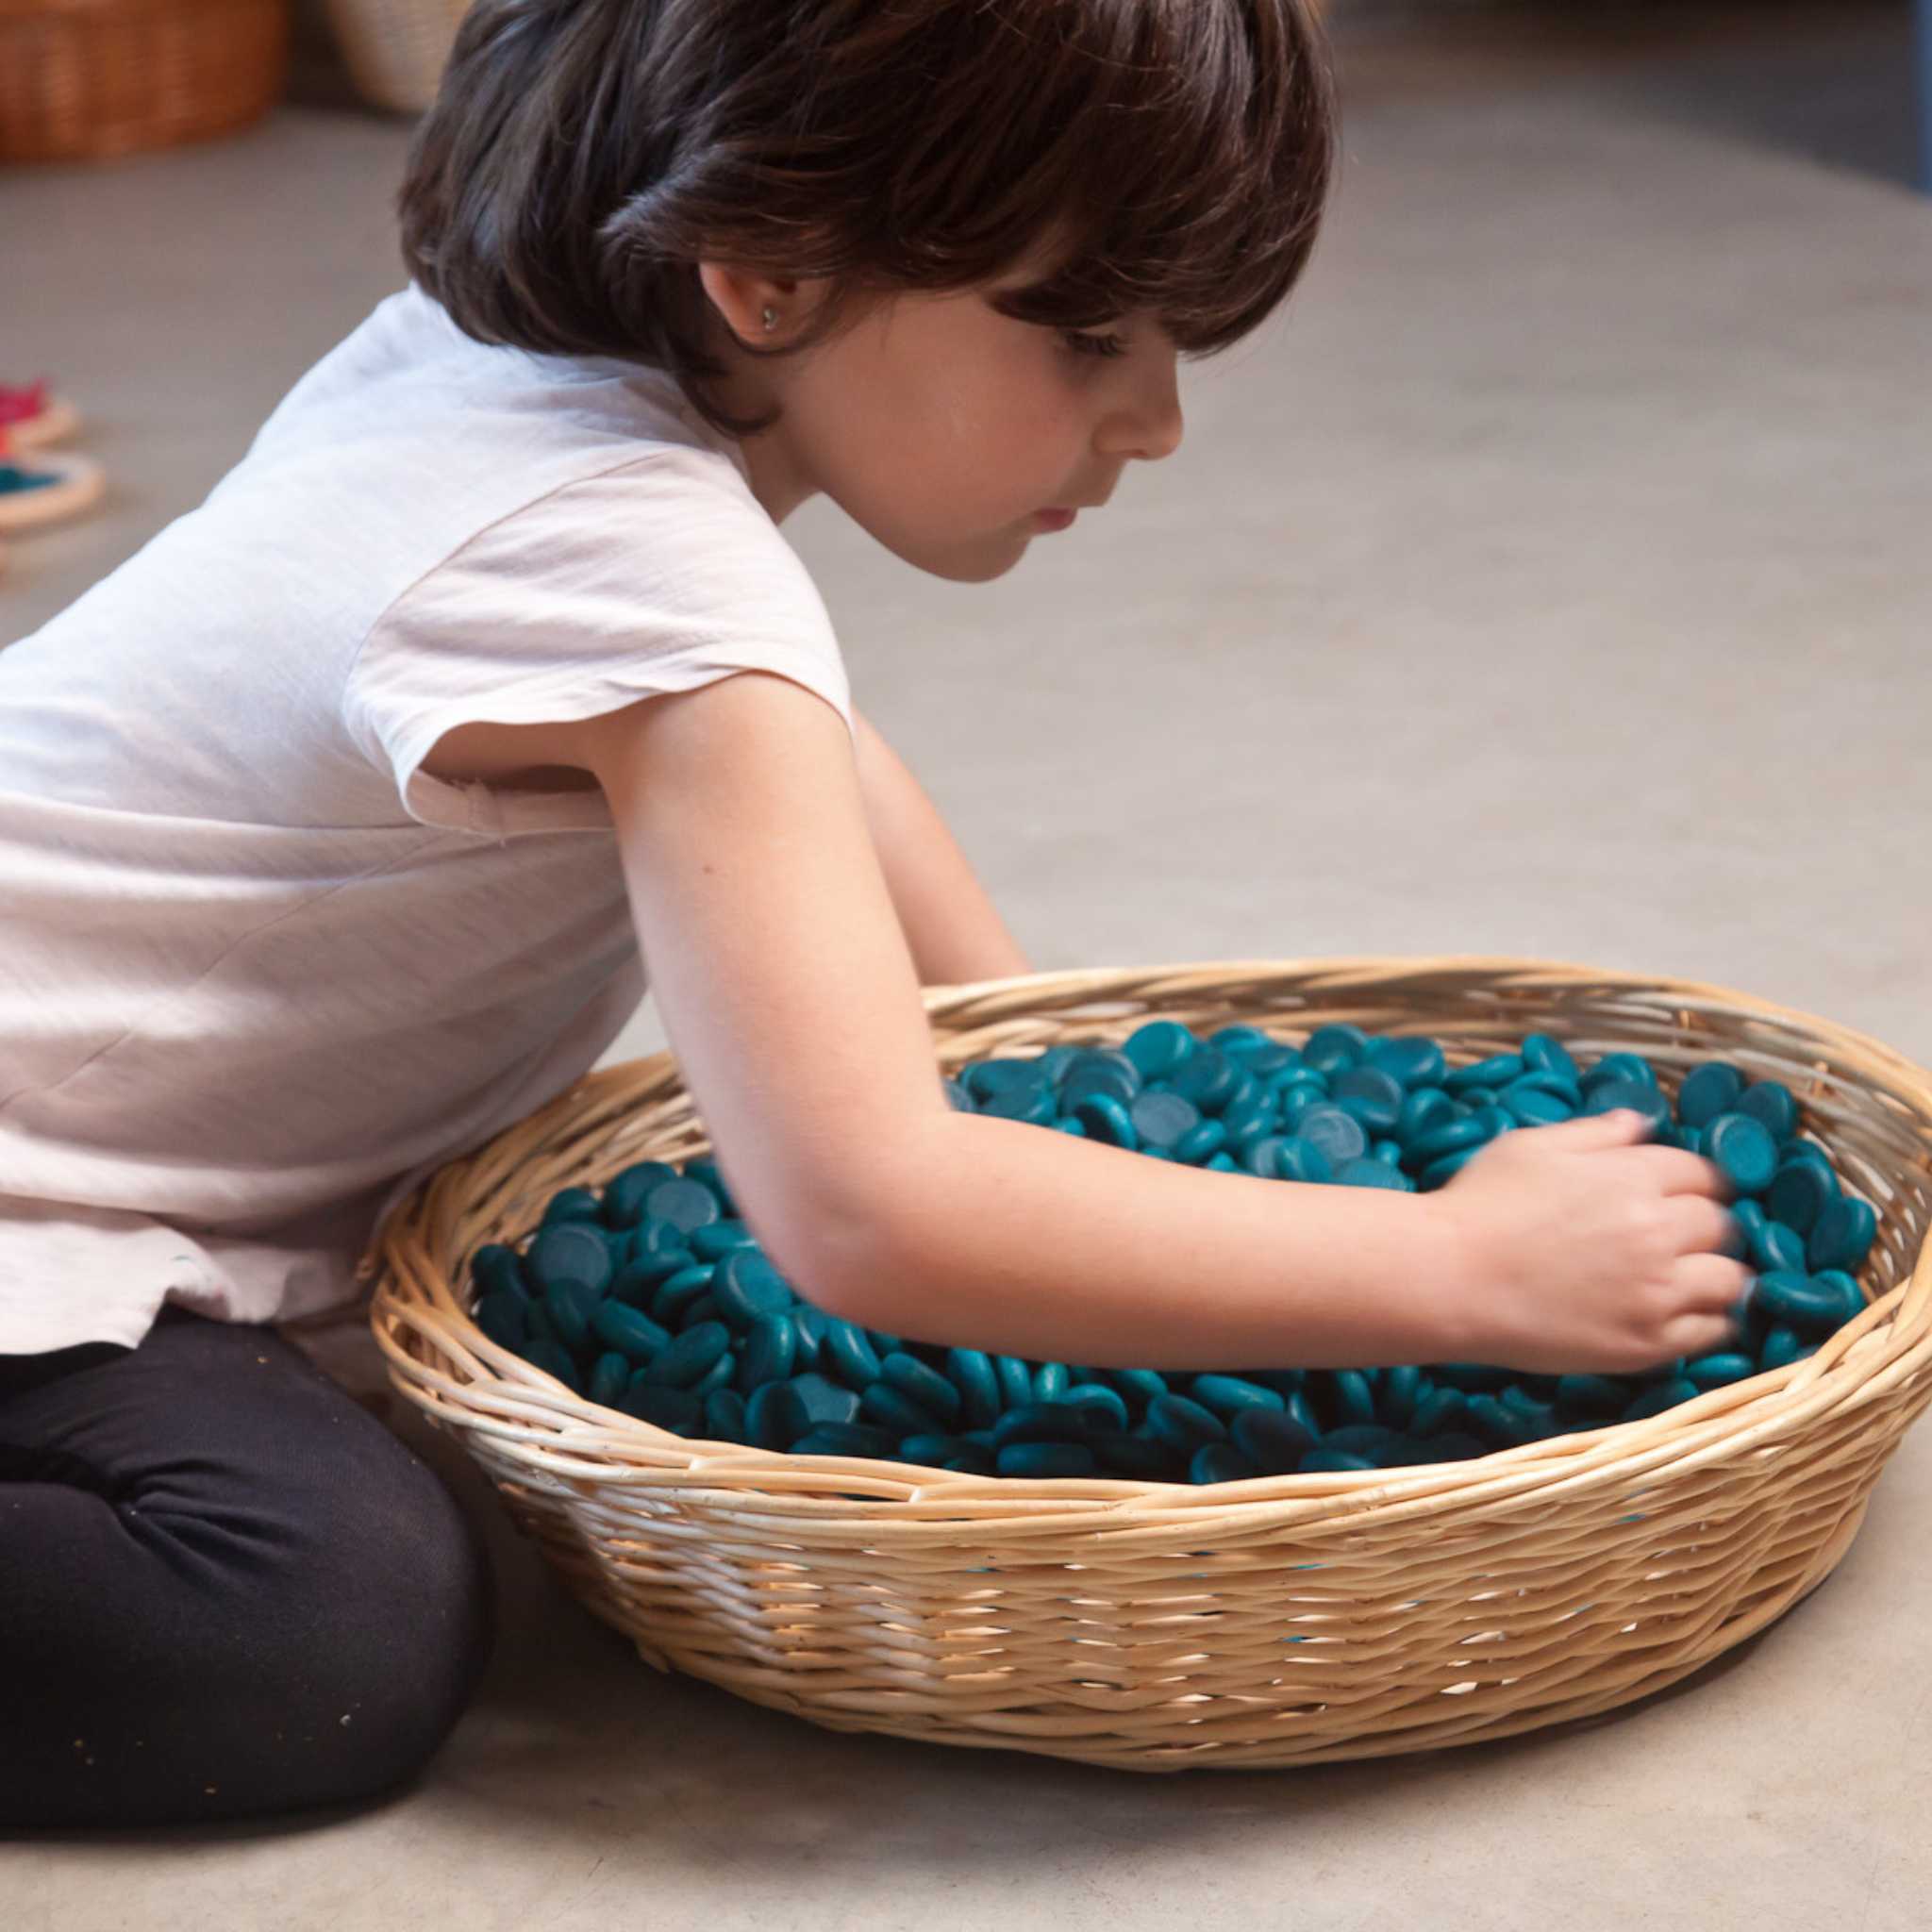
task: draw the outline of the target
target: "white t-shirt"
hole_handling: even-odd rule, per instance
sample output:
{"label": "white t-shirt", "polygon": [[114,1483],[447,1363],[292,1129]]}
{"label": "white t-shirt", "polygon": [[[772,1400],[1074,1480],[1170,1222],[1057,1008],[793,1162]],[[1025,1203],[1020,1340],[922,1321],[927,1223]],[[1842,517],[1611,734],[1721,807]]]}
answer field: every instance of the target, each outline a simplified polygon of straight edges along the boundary
{"label": "white t-shirt", "polygon": [[442,734],[462,723],[575,720],[759,667],[815,691],[853,726],[847,675],[827,612],[804,565],[753,494],[741,449],[691,410],[670,377],[610,359],[537,356],[470,341],[415,284],[390,298],[295,386],[210,495],[40,629],[0,652],[0,1354],[34,1354],[93,1340],[137,1344],[165,1301],[230,1322],[288,1320],[355,1298],[354,1267],[385,1213],[435,1169],[526,1116],[594,1065],[640,1005],[646,984],[608,803],[599,789],[540,792],[441,782],[418,768]]}

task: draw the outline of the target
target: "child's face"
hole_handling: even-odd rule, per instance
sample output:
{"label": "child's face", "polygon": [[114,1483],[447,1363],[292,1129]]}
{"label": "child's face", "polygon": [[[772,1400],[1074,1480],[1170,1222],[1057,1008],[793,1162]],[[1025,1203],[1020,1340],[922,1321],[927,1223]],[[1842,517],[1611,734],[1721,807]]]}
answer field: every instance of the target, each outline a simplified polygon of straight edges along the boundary
{"label": "child's face", "polygon": [[[848,331],[796,358],[762,361],[743,355],[721,330],[721,352],[733,373],[718,397],[737,414],[778,404],[785,413],[775,428],[741,442],[756,494],[775,522],[820,491],[906,562],[949,580],[979,582],[1004,575],[1046,529],[1038,511],[1095,507],[1110,498],[1128,459],[1159,459],[1178,447],[1183,432],[1174,345],[1149,316],[1133,316],[1110,328],[1081,332],[1093,341],[1117,338],[1126,353],[1108,358],[1073,345],[1061,331],[999,315],[987,297],[1032,281],[1038,265],[1031,261],[966,292],[901,295],[874,304]],[[708,261],[699,272],[718,313],[743,340],[770,341],[796,328],[818,285],[741,277]],[[779,329],[767,337],[760,314],[767,302],[780,311]]]}

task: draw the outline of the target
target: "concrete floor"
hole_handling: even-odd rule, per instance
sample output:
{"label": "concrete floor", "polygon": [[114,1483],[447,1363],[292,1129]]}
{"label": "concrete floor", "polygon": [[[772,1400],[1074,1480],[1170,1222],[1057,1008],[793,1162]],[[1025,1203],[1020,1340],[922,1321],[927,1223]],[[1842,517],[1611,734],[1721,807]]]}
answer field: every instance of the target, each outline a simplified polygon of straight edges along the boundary
{"label": "concrete floor", "polygon": [[[841,626],[858,699],[923,776],[1038,968],[1238,958],[1470,953],[1539,957],[1698,977],[1840,1021],[1932,1063],[1926,981],[1932,706],[1932,202],[1914,194],[1904,6],[1402,8],[1343,2],[1335,31],[1347,110],[1342,186],[1307,280],[1264,336],[1186,375],[1187,444],[998,584],[962,587],[911,573],[821,500],[786,524]],[[951,1928],[1049,1910],[1064,1932],[1156,1924],[1529,1928],[1923,1927],[1932,1883],[1917,1776],[1932,1767],[1932,1659],[1915,1608],[1932,1593],[1932,1433],[1908,1436],[1835,1577],[1790,1616],[1678,1688],[1594,1724],[1444,1753],[1280,1773],[1156,1777],[825,1731],[647,1667],[562,1592],[470,1465],[397,1401],[391,1420],[489,1525],[502,1590],[503,1636],[478,1699],[417,1789],[378,1809],[255,1826],[0,1841],[0,1918],[12,1931],[423,1925]],[[23,636],[205,495],[292,381],[400,281],[387,209],[407,125],[308,104],[225,143],[96,169],[44,169],[0,181],[6,379],[48,373],[84,404],[113,495],[96,516],[18,542],[0,588],[0,641]],[[353,1328],[311,1344],[343,1380],[378,1390],[380,1357]],[[608,1060],[664,1046],[648,1003]]]}

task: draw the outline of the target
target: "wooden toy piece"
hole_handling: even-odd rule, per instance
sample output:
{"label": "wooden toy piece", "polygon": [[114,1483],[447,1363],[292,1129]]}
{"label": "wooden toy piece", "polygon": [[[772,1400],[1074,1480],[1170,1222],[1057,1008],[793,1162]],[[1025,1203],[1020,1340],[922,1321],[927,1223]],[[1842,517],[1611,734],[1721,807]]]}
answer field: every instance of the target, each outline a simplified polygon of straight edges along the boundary
{"label": "wooden toy piece", "polygon": [[0,429],[9,433],[15,449],[41,448],[72,436],[81,425],[78,411],[69,400],[50,393],[45,377],[23,388],[0,383]]}
{"label": "wooden toy piece", "polygon": [[83,457],[62,454],[42,454],[24,459],[13,451],[8,430],[0,425],[0,531],[24,529],[63,519],[90,508],[102,495],[105,478],[98,464]]}

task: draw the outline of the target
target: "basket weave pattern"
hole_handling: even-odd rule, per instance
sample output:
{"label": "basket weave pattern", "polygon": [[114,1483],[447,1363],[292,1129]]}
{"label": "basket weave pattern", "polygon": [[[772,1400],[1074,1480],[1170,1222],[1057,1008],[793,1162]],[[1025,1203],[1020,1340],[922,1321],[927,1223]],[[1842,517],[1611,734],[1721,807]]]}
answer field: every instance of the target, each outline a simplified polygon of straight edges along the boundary
{"label": "basket weave pattern", "polygon": [[277,103],[287,79],[291,29],[290,0],[0,0],[0,163],[99,160],[199,142],[251,126]]}
{"label": "basket weave pattern", "polygon": [[643,1658],[823,1725],[967,1746],[1017,1749],[1140,1771],[1263,1768],[1444,1747],[1603,1712],[1669,1686],[1768,1624],[1824,1579],[1856,1537],[1883,1463],[1932,1394],[1932,1079],[1878,1041],[1720,987],[1512,958],[1234,961],[1022,976],[924,992],[939,1068],[1065,1043],[1116,1044],[1150,1018],[1174,1018],[1203,1033],[1241,1021],[1295,1043],[1327,1022],[1435,1038],[1459,1066],[1548,1031],[1586,1063],[1619,1048],[1646,1055],[1668,1093],[1705,1058],[1787,1084],[1844,1182],[1876,1208],[1878,1233],[1859,1276],[1870,1305],[1808,1357],[1647,1418],[1452,1463],[1195,1486],[1104,1479],[990,1478],[866,1458],[794,1456],[682,1438],[589,1402],[484,1336],[468,1316],[470,1258],[488,1241],[519,1245],[561,1187],[599,1188],[634,1161],[690,1159],[709,1149],[669,1053],[594,1073],[400,1202],[363,1260],[375,1332],[396,1387],[438,1426],[456,1432],[580,1602],[632,1640]]}

